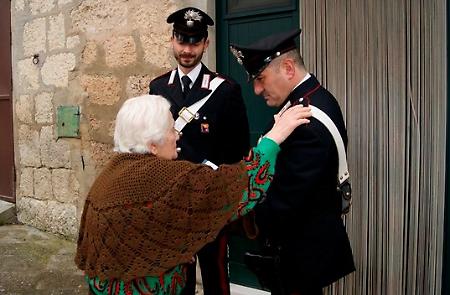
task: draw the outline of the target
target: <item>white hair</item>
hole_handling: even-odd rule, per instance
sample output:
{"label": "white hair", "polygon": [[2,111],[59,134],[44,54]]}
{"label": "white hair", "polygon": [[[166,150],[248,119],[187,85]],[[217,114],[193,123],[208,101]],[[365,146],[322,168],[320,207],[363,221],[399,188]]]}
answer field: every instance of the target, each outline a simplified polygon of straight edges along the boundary
{"label": "white hair", "polygon": [[148,144],[153,143],[159,144],[163,143],[166,131],[173,126],[169,126],[170,103],[164,97],[157,95],[144,95],[137,97],[131,98],[125,101],[118,113],[116,118],[114,135],[115,151],[126,153],[149,153]]}

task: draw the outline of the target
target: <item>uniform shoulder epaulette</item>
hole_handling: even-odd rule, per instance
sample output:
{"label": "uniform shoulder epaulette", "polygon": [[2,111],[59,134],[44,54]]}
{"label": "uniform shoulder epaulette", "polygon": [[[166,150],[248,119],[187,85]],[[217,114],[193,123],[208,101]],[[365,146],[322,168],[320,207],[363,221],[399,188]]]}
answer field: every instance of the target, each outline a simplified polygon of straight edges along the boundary
{"label": "uniform shoulder epaulette", "polygon": [[229,84],[235,84],[237,83],[234,79],[230,77],[220,73],[214,72],[214,73],[216,76],[221,78],[225,80],[223,81],[226,82]]}
{"label": "uniform shoulder epaulette", "polygon": [[168,76],[170,76],[170,74],[171,74],[173,70],[171,70],[167,72],[159,76],[158,76],[152,80],[158,80],[164,78]]}

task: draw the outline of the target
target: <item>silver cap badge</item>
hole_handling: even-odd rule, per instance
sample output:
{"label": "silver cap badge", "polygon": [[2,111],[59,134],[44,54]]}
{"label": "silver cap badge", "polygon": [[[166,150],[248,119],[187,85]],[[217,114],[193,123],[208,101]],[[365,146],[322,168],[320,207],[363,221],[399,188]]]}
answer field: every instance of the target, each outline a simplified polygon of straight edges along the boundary
{"label": "silver cap badge", "polygon": [[239,64],[241,65],[243,64],[243,60],[241,60],[245,57],[244,56],[240,50],[238,50],[232,46],[230,46],[230,50],[232,53],[236,58]]}
{"label": "silver cap badge", "polygon": [[198,11],[192,10],[188,10],[185,12],[184,19],[186,19],[186,24],[188,27],[192,27],[194,25],[194,21],[201,21],[202,17]]}

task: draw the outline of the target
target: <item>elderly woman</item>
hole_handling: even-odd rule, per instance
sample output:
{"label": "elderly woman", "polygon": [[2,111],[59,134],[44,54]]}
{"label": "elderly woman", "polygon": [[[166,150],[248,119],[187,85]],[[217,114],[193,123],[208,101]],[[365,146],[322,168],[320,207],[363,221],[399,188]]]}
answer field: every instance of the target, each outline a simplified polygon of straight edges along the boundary
{"label": "elderly woman", "polygon": [[213,240],[223,226],[251,210],[268,188],[274,172],[274,166],[280,143],[299,125],[310,121],[305,118],[311,115],[310,109],[296,106],[275,117],[275,125],[250,152],[249,156],[239,163],[211,168],[204,164],[195,164],[185,161],[173,161],[177,156],[176,142],[180,136],[174,129],[174,121],[169,111],[170,105],[162,96],[146,95],[126,100],[117,115],[114,137],[116,154],[96,179],[86,199],[79,232],[78,245],[75,261],[79,268],[85,271],[91,294],[179,294],[184,286],[185,266],[196,252],[207,243]]}

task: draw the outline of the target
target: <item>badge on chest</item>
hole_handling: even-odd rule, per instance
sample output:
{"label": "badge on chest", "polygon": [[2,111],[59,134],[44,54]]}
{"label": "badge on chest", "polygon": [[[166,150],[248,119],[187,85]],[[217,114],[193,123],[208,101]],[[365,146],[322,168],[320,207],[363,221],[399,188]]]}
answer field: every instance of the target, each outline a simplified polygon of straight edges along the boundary
{"label": "badge on chest", "polygon": [[209,127],[209,123],[206,116],[203,116],[202,119],[200,126],[200,132],[204,134],[208,134],[210,131]]}

